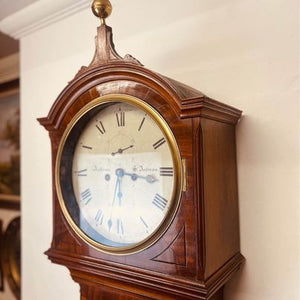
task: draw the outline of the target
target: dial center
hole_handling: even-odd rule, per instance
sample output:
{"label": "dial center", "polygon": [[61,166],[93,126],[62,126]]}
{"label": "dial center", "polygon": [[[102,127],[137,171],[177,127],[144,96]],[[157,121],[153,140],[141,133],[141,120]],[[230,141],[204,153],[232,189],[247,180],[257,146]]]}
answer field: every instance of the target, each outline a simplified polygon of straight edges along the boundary
{"label": "dial center", "polygon": [[117,177],[123,177],[125,172],[124,171],[122,168],[118,168],[117,170],[116,168],[116,173]]}

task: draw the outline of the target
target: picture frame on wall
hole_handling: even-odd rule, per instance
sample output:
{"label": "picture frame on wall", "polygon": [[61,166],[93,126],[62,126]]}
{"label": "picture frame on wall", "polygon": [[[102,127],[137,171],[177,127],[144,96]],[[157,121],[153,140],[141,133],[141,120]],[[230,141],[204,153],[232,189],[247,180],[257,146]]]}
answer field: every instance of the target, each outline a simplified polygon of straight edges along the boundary
{"label": "picture frame on wall", "polygon": [[0,208],[11,209],[20,209],[20,120],[19,97],[19,93],[14,93],[0,98]]}
{"label": "picture frame on wall", "polygon": [[1,250],[1,258],[3,278],[5,278],[5,284],[6,282],[5,289],[7,285],[15,297],[18,300],[21,298],[21,216],[17,216],[12,218],[4,231],[3,230],[2,236],[3,246]]}
{"label": "picture frame on wall", "polygon": [[2,258],[1,260],[3,248],[2,246],[3,244],[3,237],[2,224],[2,220],[0,220],[0,246],[1,244],[0,251],[0,291],[4,291],[4,281],[3,276],[4,276],[3,272],[2,263]]}

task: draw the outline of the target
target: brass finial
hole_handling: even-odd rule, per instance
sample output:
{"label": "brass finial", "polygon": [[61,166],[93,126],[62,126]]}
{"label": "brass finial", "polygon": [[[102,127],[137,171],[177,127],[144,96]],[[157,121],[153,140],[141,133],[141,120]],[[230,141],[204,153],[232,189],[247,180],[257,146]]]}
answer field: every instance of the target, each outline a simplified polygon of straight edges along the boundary
{"label": "brass finial", "polygon": [[112,6],[109,0],[94,0],[92,6],[92,10],[95,16],[99,17],[101,19],[101,23],[104,24],[105,24],[105,19],[110,16],[110,15],[112,11]]}

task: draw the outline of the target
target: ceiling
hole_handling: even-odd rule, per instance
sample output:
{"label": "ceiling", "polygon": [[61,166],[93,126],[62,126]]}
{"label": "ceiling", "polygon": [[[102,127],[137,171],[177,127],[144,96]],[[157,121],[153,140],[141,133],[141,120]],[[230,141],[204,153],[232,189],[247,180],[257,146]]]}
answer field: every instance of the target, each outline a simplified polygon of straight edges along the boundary
{"label": "ceiling", "polygon": [[[4,19],[8,16],[37,1],[38,0],[20,0],[16,1],[6,0],[0,0],[0,8],[1,6],[0,15],[0,21]],[[19,51],[19,41],[16,40],[0,32],[0,59],[11,54],[15,53]]]}
{"label": "ceiling", "polygon": [[9,0],[0,0],[0,8],[1,6],[0,15],[0,20],[1,20],[14,13],[31,4],[37,1],[38,0],[19,0],[15,1]]}

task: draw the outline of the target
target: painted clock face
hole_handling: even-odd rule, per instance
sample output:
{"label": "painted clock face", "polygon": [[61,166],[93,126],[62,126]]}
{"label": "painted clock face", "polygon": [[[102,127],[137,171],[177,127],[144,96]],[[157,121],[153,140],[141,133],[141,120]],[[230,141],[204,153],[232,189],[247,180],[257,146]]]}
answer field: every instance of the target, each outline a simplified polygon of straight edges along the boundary
{"label": "painted clock face", "polygon": [[180,190],[180,161],[178,149],[174,138],[168,126],[158,113],[145,103],[135,98],[118,96],[111,99],[105,99],[96,104],[84,109],[79,115],[66,136],[62,149],[59,165],[59,174],[63,205],[68,218],[82,237],[89,242],[106,250],[133,249],[142,244],[148,245],[154,238],[158,238],[170,223],[178,205]]}

